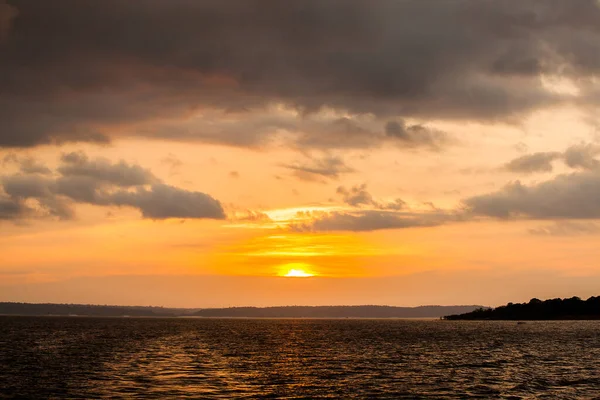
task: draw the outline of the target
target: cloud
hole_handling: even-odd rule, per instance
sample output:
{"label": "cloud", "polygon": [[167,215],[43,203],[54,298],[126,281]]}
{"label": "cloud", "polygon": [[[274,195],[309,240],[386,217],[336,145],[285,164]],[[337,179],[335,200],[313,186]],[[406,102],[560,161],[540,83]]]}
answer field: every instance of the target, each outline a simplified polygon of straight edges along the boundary
{"label": "cloud", "polygon": [[48,175],[53,172],[46,166],[40,163],[32,158],[26,158],[20,161],[20,169],[23,173],[28,174],[35,174]]}
{"label": "cloud", "polygon": [[[236,126],[244,126],[253,113],[280,105],[296,112],[295,122],[317,111],[336,110],[341,116],[329,129],[346,131],[350,143],[369,145],[373,130],[343,119],[345,115],[372,115],[380,121],[397,120],[399,116],[419,119],[513,120],[540,108],[568,102],[598,104],[596,84],[590,79],[600,72],[600,8],[595,0],[494,2],[471,0],[441,2],[434,7],[420,0],[371,2],[366,0],[283,2],[271,0],[251,0],[233,5],[217,0],[202,1],[174,0],[164,3],[153,0],[123,1],[56,0],[51,1],[14,0],[0,3],[0,31],[3,37],[0,77],[1,147],[28,147],[42,144],[81,141],[105,143],[113,137],[136,135],[184,140],[199,140],[244,146],[260,144],[289,127],[287,121],[264,121],[257,126],[246,125],[251,134],[228,125],[227,119],[216,118],[200,127],[187,123],[197,111],[223,113],[237,118]],[[406,144],[432,147],[440,139],[439,135],[419,124],[401,131],[391,126],[392,135]],[[541,76],[557,76],[576,83],[582,95],[564,94],[541,83]],[[318,146],[345,142],[309,134],[297,139]]]}
{"label": "cloud", "polygon": [[58,176],[52,177],[29,173],[22,173],[0,177],[0,214],[2,219],[57,217],[61,219],[71,219],[75,217],[74,204],[83,203],[99,206],[126,206],[138,209],[144,218],[158,219],[175,218],[201,218],[224,219],[225,213],[219,201],[204,193],[184,190],[162,183],[147,169],[121,161],[114,163],[102,158],[90,159],[83,153],[67,153],[61,157],[62,164],[56,170]]}
{"label": "cloud", "polygon": [[598,169],[600,166],[600,162],[594,158],[600,153],[600,146],[595,144],[580,144],[569,147],[565,152],[564,157],[565,164],[572,168],[578,168],[590,170]]}
{"label": "cloud", "polygon": [[11,164],[15,164],[19,167],[20,171],[26,174],[35,174],[48,175],[52,173],[52,172],[48,167],[31,157],[20,157],[13,153],[8,153],[2,160],[2,165]]}
{"label": "cloud", "polygon": [[336,193],[341,195],[343,199],[344,203],[356,207],[362,205],[372,205],[374,201],[370,193],[366,189],[366,184],[363,184],[359,186],[354,186],[349,189],[344,188],[346,187],[341,186],[337,188]]}
{"label": "cloud", "polygon": [[385,137],[379,131],[377,127],[377,121],[358,117],[311,118],[311,116],[305,116],[296,126],[291,125],[288,130],[293,126],[293,130],[299,135],[295,140],[296,147],[305,148],[312,148],[327,149],[336,148],[340,149],[349,148],[367,148],[380,145],[385,141]]}
{"label": "cloud", "polygon": [[251,210],[245,210],[241,212],[233,212],[229,215],[229,219],[233,221],[261,223],[266,222],[272,222],[272,219],[265,213],[259,211]]}
{"label": "cloud", "polygon": [[14,220],[19,219],[25,215],[28,210],[23,203],[19,202],[7,197],[0,195],[0,220]]}
{"label": "cloud", "polygon": [[130,206],[140,210],[144,218],[158,219],[177,218],[200,218],[225,219],[225,214],[219,201],[206,194],[199,192],[188,191],[160,183],[151,185],[150,191],[144,188],[138,188],[134,192],[124,191],[119,191],[110,195],[108,200],[111,204],[121,206]]}
{"label": "cloud", "polygon": [[448,135],[444,132],[428,128],[422,125],[414,125],[406,126],[405,122],[401,120],[399,121],[388,121],[385,127],[385,133],[388,137],[393,138],[404,147],[413,148],[425,147],[434,150],[440,150],[442,147],[450,142]]}
{"label": "cloud", "polygon": [[382,230],[387,229],[397,229],[421,227],[430,227],[440,225],[449,220],[450,216],[439,213],[401,213],[392,211],[372,210],[361,210],[352,212],[346,211],[320,212],[314,212],[304,213],[299,217],[308,221],[290,223],[289,228],[294,231],[303,232],[353,231],[356,232]]}
{"label": "cloud", "polygon": [[539,152],[531,154],[524,155],[511,161],[505,165],[505,169],[512,172],[528,173],[543,172],[551,172],[553,169],[552,162],[562,157],[561,153],[557,152]]}
{"label": "cloud", "polygon": [[463,200],[463,202],[472,214],[500,218],[561,219],[587,219],[600,218],[600,171],[595,170],[559,175],[550,180],[530,185],[524,185],[520,181],[516,181],[495,192],[471,197]]}
{"label": "cloud", "polygon": [[366,206],[381,210],[399,210],[406,207],[406,203],[402,199],[397,199],[392,202],[384,202],[384,203],[376,201],[367,190],[367,185],[365,184],[354,186],[348,189],[343,186],[339,186],[336,191],[337,194],[342,196],[342,199],[345,204],[355,207]]}
{"label": "cloud", "polygon": [[432,207],[432,211],[412,210],[400,199],[393,203],[384,203],[374,200],[364,184],[347,189],[341,186],[337,190],[344,203],[356,209],[350,210],[301,212],[289,225],[290,229],[298,231],[364,231],[418,227],[430,227],[452,222],[468,221],[480,217],[489,217],[503,219],[559,220],[556,225],[532,230],[532,233],[542,235],[559,235],[590,234],[595,232],[595,224],[561,220],[600,219],[600,169],[581,171],[560,175],[544,182],[525,185],[518,181],[510,183],[500,190],[463,199],[459,206],[450,210],[442,210]]}
{"label": "cloud", "polygon": [[572,236],[595,235],[600,233],[600,227],[596,223],[590,222],[562,221],[558,221],[553,224],[537,228],[530,229],[529,232],[534,235],[545,236]]}
{"label": "cloud", "polygon": [[0,0],[0,46],[8,37],[9,32],[14,19],[18,16],[19,13],[17,8],[14,7],[9,4],[7,4],[5,0]]}
{"label": "cloud", "polygon": [[600,154],[600,145],[589,143],[582,143],[568,148],[563,152],[539,152],[521,156],[505,164],[504,168],[509,171],[521,173],[550,172],[553,170],[553,161],[561,159],[570,168],[589,170],[600,169],[600,162],[594,158]]}
{"label": "cloud", "polygon": [[284,167],[294,171],[295,176],[303,180],[312,181],[319,177],[323,177],[331,179],[338,179],[341,174],[351,173],[355,171],[344,163],[346,162],[337,156],[326,155],[320,158],[310,157],[309,158],[308,162],[298,162],[294,164],[283,165]]}
{"label": "cloud", "polygon": [[99,182],[104,182],[122,187],[138,186],[157,182],[158,180],[150,171],[137,165],[130,165],[123,161],[113,164],[108,159],[98,158],[91,161],[83,152],[75,152],[62,155],[61,160],[63,163],[57,170],[63,177],[87,177]]}
{"label": "cloud", "polygon": [[[31,216],[33,215],[57,217],[63,220],[72,219],[74,216],[74,212],[70,203],[67,199],[57,194],[55,182],[53,179],[39,176],[40,175],[14,175],[1,178],[1,181],[4,192],[8,195],[11,202],[19,207],[19,216]],[[34,206],[26,202],[31,199],[38,203]]]}
{"label": "cloud", "polygon": [[371,231],[389,229],[396,229],[437,226],[452,221],[456,221],[462,218],[459,213],[441,210],[431,206],[429,210],[411,210],[403,200],[397,199],[391,202],[376,201],[368,191],[366,183],[348,188],[340,185],[336,191],[346,205],[351,206],[353,209],[322,211],[324,210],[302,211],[297,213],[295,217],[288,224],[288,228],[294,231],[303,232],[349,231]]}

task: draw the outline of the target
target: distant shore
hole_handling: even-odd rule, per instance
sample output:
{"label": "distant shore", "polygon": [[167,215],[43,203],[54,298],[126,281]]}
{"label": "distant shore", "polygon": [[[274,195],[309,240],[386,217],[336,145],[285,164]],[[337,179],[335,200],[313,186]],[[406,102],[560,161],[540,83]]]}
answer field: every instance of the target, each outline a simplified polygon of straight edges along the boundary
{"label": "distant shore", "polygon": [[600,320],[600,296],[593,296],[586,300],[575,297],[562,299],[558,298],[543,301],[536,298],[531,299],[528,303],[508,303],[507,305],[494,308],[480,308],[466,313],[449,315],[442,317],[446,320],[513,320],[517,321],[528,320]]}
{"label": "distant shore", "polygon": [[116,306],[102,305],[58,304],[41,304],[6,302],[0,304],[0,315],[43,316],[72,316],[115,317],[167,317],[242,318],[383,318],[440,318],[451,313],[467,313],[482,307],[476,305],[446,306],[430,305],[432,306],[404,307],[368,305],[354,306],[294,306],[258,307],[202,308],[180,308]]}

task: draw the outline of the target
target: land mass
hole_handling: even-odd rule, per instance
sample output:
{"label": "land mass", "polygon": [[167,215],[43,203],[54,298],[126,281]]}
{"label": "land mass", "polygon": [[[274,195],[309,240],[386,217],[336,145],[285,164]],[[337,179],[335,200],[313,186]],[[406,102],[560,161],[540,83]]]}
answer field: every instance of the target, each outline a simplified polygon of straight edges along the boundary
{"label": "land mass", "polygon": [[430,306],[408,307],[380,306],[365,305],[361,306],[302,306],[268,307],[261,308],[255,307],[239,307],[225,308],[203,309],[194,313],[195,316],[210,317],[246,317],[269,318],[382,318],[438,318],[449,312],[468,312],[482,307],[480,306]]}
{"label": "land mass", "polygon": [[575,297],[562,299],[558,298],[543,301],[536,298],[531,299],[528,303],[508,303],[507,305],[494,308],[481,308],[465,313],[445,316],[444,319],[449,320],[577,320],[600,319],[600,297],[596,296],[585,300]]}
{"label": "land mass", "polygon": [[52,315],[59,316],[85,316],[118,317],[128,316],[137,317],[199,317],[250,318],[438,318],[450,314],[467,313],[482,307],[475,305],[457,306],[437,306],[403,307],[366,305],[362,306],[314,306],[252,307],[210,308],[199,309],[183,308],[144,307],[96,305],[64,304],[40,304],[5,302],[0,302],[0,315],[13,315],[36,316]]}

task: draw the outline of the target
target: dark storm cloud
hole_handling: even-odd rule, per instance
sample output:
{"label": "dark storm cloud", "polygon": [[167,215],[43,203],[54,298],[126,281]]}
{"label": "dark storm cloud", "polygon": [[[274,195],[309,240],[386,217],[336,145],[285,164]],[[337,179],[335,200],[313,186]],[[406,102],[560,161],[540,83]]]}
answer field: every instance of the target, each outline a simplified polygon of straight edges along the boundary
{"label": "dark storm cloud", "polygon": [[175,218],[201,218],[224,219],[225,214],[220,202],[205,193],[180,189],[160,182],[149,170],[121,161],[113,164],[104,159],[89,159],[84,153],[69,153],[62,156],[62,163],[56,171],[59,175],[54,177],[23,173],[0,177],[0,219],[13,219],[51,216],[63,219],[72,219],[75,215],[73,207],[77,202],[101,206],[126,206],[138,209],[144,218],[158,219]]}
{"label": "dark storm cloud", "polygon": [[518,181],[508,184],[501,190],[491,193],[468,198],[463,201],[471,213],[475,215],[503,218],[558,219],[589,219],[600,218],[600,170],[571,173],[558,176],[550,180],[536,184],[525,185]]}
{"label": "dark storm cloud", "polygon": [[[108,137],[123,134],[118,128],[127,124],[130,134],[245,145],[260,142],[261,134],[247,135],[226,130],[224,134],[191,129],[154,130],[132,126],[139,122],[174,121],[201,107],[241,114],[280,102],[305,114],[324,108],[375,116],[383,121],[402,117],[495,120],[516,117],[538,108],[566,101],[569,97],[546,88],[539,79],[542,74],[576,77],[580,83],[600,72],[600,10],[595,0],[494,0],[464,0],[436,2],[435,6],[421,0],[362,0],[304,1],[248,0],[243,1],[143,0],[132,2],[116,0],[14,0],[0,3],[0,121],[0,147],[20,147],[71,141],[107,142]],[[417,124],[411,136],[432,136]],[[362,133],[344,128],[356,143]],[[584,101],[597,101],[586,94]],[[305,138],[309,144],[318,137]]]}
{"label": "dark storm cloud", "polygon": [[540,152],[521,156],[511,161],[505,165],[506,169],[512,172],[530,173],[539,172],[551,172],[553,168],[552,162],[561,157],[561,153],[557,152]]}

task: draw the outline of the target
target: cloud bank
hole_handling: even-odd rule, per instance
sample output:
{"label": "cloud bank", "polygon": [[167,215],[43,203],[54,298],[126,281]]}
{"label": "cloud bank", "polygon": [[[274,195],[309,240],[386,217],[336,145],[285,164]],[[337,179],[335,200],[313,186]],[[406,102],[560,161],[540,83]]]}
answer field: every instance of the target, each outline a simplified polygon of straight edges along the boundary
{"label": "cloud bank", "polygon": [[594,158],[600,154],[600,146],[592,143],[581,143],[583,144],[574,145],[568,148],[563,152],[538,152],[521,156],[509,162],[505,165],[505,169],[512,172],[522,173],[551,172],[553,169],[553,162],[556,160],[562,160],[569,168],[588,170],[600,169],[600,162]]}
{"label": "cloud bank", "polygon": [[[15,0],[0,3],[0,138],[0,147],[29,147],[42,144],[78,141],[105,143],[116,137],[135,135],[183,140],[198,140],[241,146],[255,145],[287,129],[299,133],[298,145],[343,146],[342,141],[320,137],[318,128],[305,135],[304,120],[318,110],[336,110],[340,115],[330,128],[355,145],[368,146],[382,137],[356,123],[355,116],[372,114],[389,135],[411,146],[437,147],[444,136],[420,124],[401,126],[400,119],[460,119],[486,121],[511,120],[541,108],[566,103],[599,106],[600,92],[593,78],[600,73],[600,8],[595,0],[548,1],[464,0],[439,2],[435,7],[420,0],[395,1],[350,0],[286,2],[271,0],[232,1],[140,0],[135,2],[78,0]],[[249,115],[277,104],[299,113],[294,118],[253,120]],[[218,117],[201,124],[189,123],[199,112],[229,115],[249,130],[242,133]],[[574,83],[578,93],[564,93],[544,83],[544,77],[557,77]]]}
{"label": "cloud bank", "polygon": [[204,193],[177,188],[163,183],[147,169],[122,161],[114,163],[102,158],[90,159],[83,153],[69,153],[62,156],[60,165],[51,177],[43,170],[37,169],[33,171],[24,170],[22,164],[20,173],[0,177],[0,219],[9,220],[18,220],[32,218],[55,217],[66,220],[75,218],[74,204],[80,203],[101,206],[125,206],[138,209],[144,218],[158,219],[177,218],[198,218],[225,219],[225,213],[219,201]]}

